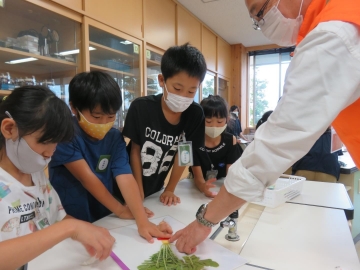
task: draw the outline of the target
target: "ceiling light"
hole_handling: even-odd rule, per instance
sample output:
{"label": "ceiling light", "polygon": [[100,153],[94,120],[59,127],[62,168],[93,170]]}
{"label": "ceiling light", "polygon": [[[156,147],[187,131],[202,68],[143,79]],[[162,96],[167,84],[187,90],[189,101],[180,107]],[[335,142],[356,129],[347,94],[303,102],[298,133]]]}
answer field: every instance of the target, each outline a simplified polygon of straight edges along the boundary
{"label": "ceiling light", "polygon": [[119,42],[126,45],[134,43],[128,40],[124,40],[126,41],[123,41]]}
{"label": "ceiling light", "polygon": [[[75,49],[75,50],[66,51],[58,53],[58,55],[64,56],[67,55],[77,54],[79,53],[79,49]],[[94,50],[95,50],[97,49],[93,47],[89,47],[89,51]]]}
{"label": "ceiling light", "polygon": [[30,57],[28,58],[13,60],[6,62],[4,63],[9,64],[17,64],[27,62],[39,60],[36,58]]}
{"label": "ceiling light", "polygon": [[207,3],[217,1],[219,0],[200,0],[204,3]]}

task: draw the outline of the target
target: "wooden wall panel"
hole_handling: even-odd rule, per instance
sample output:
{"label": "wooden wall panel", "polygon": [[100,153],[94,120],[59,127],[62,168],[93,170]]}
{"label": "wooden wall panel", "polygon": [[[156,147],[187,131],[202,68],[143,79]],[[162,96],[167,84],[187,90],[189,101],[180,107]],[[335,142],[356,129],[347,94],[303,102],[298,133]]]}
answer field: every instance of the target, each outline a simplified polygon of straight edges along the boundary
{"label": "wooden wall panel", "polygon": [[128,0],[85,0],[85,11],[88,16],[98,21],[106,24],[116,29],[138,38],[142,38],[142,17],[143,15],[142,0],[131,0],[131,5]]}
{"label": "wooden wall panel", "polygon": [[231,46],[226,42],[220,38],[217,39],[218,43],[218,47],[217,45],[218,51],[218,73],[229,78],[231,77]]}
{"label": "wooden wall panel", "polygon": [[240,110],[240,119],[243,131],[247,128],[248,118],[248,102],[247,104],[248,96],[248,90],[247,92],[248,84],[248,60],[247,51],[245,47],[241,44],[237,44],[235,45],[231,45],[231,54],[232,62],[231,66],[232,70],[231,82],[231,91],[230,95],[231,105],[235,105],[239,106]]}
{"label": "wooden wall panel", "polygon": [[201,23],[186,10],[182,6],[178,5],[177,8],[177,41],[178,45],[181,45],[187,42],[188,42],[193,46],[201,50]]}
{"label": "wooden wall panel", "polygon": [[175,44],[176,20],[176,4],[171,0],[145,0],[144,3],[144,30],[146,42],[165,50],[172,46],[177,45]]}
{"label": "wooden wall panel", "polygon": [[207,68],[212,71],[216,71],[217,64],[217,39],[216,35],[212,33],[209,29],[204,26],[203,25],[202,32],[202,52],[206,60],[207,64]]}

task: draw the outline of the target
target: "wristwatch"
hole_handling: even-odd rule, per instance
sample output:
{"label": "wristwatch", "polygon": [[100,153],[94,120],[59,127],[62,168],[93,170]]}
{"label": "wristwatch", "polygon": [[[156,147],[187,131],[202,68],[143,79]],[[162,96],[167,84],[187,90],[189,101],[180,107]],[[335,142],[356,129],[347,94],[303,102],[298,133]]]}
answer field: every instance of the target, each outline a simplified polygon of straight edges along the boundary
{"label": "wristwatch", "polygon": [[205,219],[204,216],[206,212],[207,208],[207,204],[202,204],[204,205],[201,205],[196,214],[196,218],[199,223],[207,227],[213,227],[219,223],[213,223]]}

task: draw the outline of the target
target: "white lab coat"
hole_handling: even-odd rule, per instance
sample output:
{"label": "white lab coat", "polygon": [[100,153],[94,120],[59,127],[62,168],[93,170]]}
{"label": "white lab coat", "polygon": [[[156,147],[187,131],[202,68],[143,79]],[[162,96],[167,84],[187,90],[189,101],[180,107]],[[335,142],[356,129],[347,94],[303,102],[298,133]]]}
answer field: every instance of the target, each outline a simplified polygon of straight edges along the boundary
{"label": "white lab coat", "polygon": [[262,199],[266,186],[273,184],[279,176],[307,153],[316,141],[341,111],[360,97],[360,29],[352,24],[339,21],[321,22],[316,28],[310,32],[296,48],[294,56],[288,68],[284,86],[284,95],[266,123],[261,126],[255,133],[254,141],[246,148],[242,156],[229,169],[225,182],[225,187],[228,192],[247,201],[258,201]]}

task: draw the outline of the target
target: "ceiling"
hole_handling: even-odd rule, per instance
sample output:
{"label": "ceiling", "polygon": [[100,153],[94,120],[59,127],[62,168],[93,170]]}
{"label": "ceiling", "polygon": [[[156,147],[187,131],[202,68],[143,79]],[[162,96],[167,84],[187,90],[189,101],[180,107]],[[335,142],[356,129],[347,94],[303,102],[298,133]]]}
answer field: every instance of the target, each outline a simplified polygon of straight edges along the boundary
{"label": "ceiling", "polygon": [[176,0],[180,3],[215,32],[230,44],[236,44],[240,43],[247,47],[272,44],[269,40],[262,35],[261,31],[257,31],[252,28],[252,23],[244,0],[203,0],[211,2],[204,3],[202,0]]}

